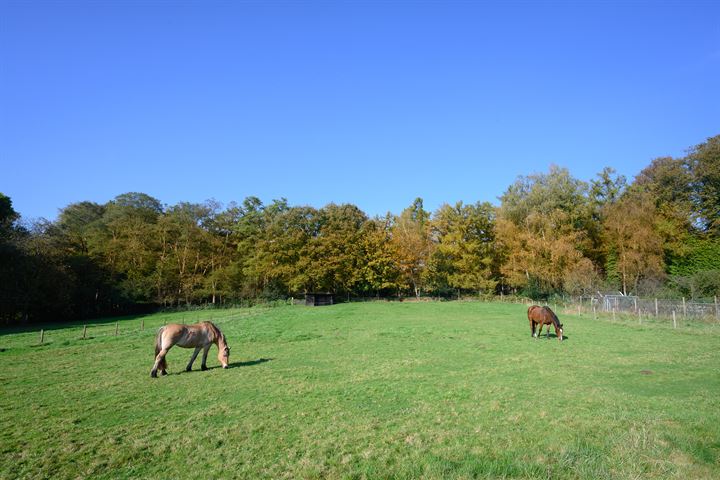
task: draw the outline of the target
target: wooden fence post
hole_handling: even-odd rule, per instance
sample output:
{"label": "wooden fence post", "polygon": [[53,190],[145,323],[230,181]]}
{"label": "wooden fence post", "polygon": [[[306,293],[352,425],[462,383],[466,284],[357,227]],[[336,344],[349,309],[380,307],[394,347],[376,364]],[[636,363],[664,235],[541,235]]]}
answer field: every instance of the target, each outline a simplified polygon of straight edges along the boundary
{"label": "wooden fence post", "polygon": [[116,322],[115,336],[119,335],[118,334],[119,328],[119,322]]}
{"label": "wooden fence post", "polygon": [[41,329],[40,334],[40,344],[41,346],[44,342],[44,331],[45,330]]}
{"label": "wooden fence post", "polygon": [[673,317],[673,327],[676,328],[677,328],[676,319],[676,313],[673,309],[672,315]]}
{"label": "wooden fence post", "polygon": [[85,340],[86,338],[87,325],[84,325],[83,328],[83,332],[82,339]]}
{"label": "wooden fence post", "polygon": [[145,325],[144,318],[142,318],[141,323],[141,331],[144,331]]}
{"label": "wooden fence post", "polygon": [[594,304],[593,307],[593,317],[596,321],[597,317],[596,312],[596,308]]}
{"label": "wooden fence post", "polygon": [[634,308],[636,312],[638,308],[637,307],[637,297],[635,297],[634,300]]}
{"label": "wooden fence post", "polygon": [[687,317],[686,316],[686,304],[685,297],[682,297],[683,313],[683,318]]}
{"label": "wooden fence post", "polygon": [[658,300],[659,299],[655,298],[655,314],[657,318],[659,316],[658,313],[659,312],[658,307]]}

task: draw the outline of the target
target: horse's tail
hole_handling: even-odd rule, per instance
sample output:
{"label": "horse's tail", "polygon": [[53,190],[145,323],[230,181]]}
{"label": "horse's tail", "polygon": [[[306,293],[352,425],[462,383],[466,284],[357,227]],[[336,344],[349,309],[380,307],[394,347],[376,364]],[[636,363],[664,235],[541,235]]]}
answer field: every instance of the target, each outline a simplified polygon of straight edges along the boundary
{"label": "horse's tail", "polygon": [[[161,327],[158,331],[155,341],[155,355],[156,359],[162,348],[162,338],[163,332],[165,327]],[[167,369],[167,362],[164,356],[158,365],[158,369],[162,371]]]}

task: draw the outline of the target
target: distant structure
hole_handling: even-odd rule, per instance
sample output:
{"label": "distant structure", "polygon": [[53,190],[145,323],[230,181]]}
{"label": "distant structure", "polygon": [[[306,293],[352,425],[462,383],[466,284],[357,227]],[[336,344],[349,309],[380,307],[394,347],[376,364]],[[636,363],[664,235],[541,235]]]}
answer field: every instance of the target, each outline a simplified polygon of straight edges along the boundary
{"label": "distant structure", "polygon": [[605,311],[619,310],[618,311],[631,309],[636,310],[639,297],[632,295],[625,295],[621,292],[601,292],[597,291],[597,299],[593,298],[592,302],[598,304]]}
{"label": "distant structure", "polygon": [[315,306],[334,305],[334,295],[331,293],[306,293],[305,296],[305,306]]}

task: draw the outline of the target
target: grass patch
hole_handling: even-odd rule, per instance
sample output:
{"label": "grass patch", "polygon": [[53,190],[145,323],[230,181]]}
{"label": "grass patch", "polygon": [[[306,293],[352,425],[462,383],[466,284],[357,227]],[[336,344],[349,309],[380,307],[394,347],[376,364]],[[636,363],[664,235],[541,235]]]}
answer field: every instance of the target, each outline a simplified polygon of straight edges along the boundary
{"label": "grass patch", "polygon": [[[453,302],[411,304],[378,302],[315,308],[296,306],[166,314],[122,319],[115,337],[115,322],[99,322],[88,327],[88,339],[82,340],[82,324],[46,329],[45,344],[39,347],[37,331],[4,331],[0,336],[0,478],[519,478],[717,478],[720,474],[719,330],[711,326],[675,330],[652,325],[594,320],[590,316],[562,315],[567,341],[531,339],[523,305]],[[168,356],[170,376],[151,380],[154,332],[161,324],[211,318],[225,333],[232,348],[231,369],[220,370],[213,347],[207,372],[183,372],[192,350],[174,348]]]}

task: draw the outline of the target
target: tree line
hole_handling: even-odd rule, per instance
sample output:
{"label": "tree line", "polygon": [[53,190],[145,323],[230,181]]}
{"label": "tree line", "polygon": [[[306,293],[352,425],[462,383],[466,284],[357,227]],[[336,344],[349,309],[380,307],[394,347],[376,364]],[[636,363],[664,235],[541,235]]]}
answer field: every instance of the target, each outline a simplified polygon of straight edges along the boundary
{"label": "tree line", "polygon": [[5,323],[52,321],[132,312],[151,308],[211,304],[230,304],[285,298],[309,292],[332,292],[340,297],[457,296],[462,295],[523,294],[538,298],[555,294],[581,295],[608,289],[626,293],[702,298],[720,294],[720,134],[692,148],[683,158],[657,157],[631,181],[607,167],[588,183],[573,177],[566,168],[551,166],[548,172],[521,176],[505,190],[497,207],[487,202],[444,204],[433,213],[426,210],[420,197],[400,213],[371,217],[352,204],[330,204],[323,207],[291,206],[284,198],[267,204],[252,196],[224,207],[215,201],[167,206],[145,193],[125,193],[104,204],[85,201],[64,207],[55,221],[23,222],[8,197],[0,193],[0,319]]}

